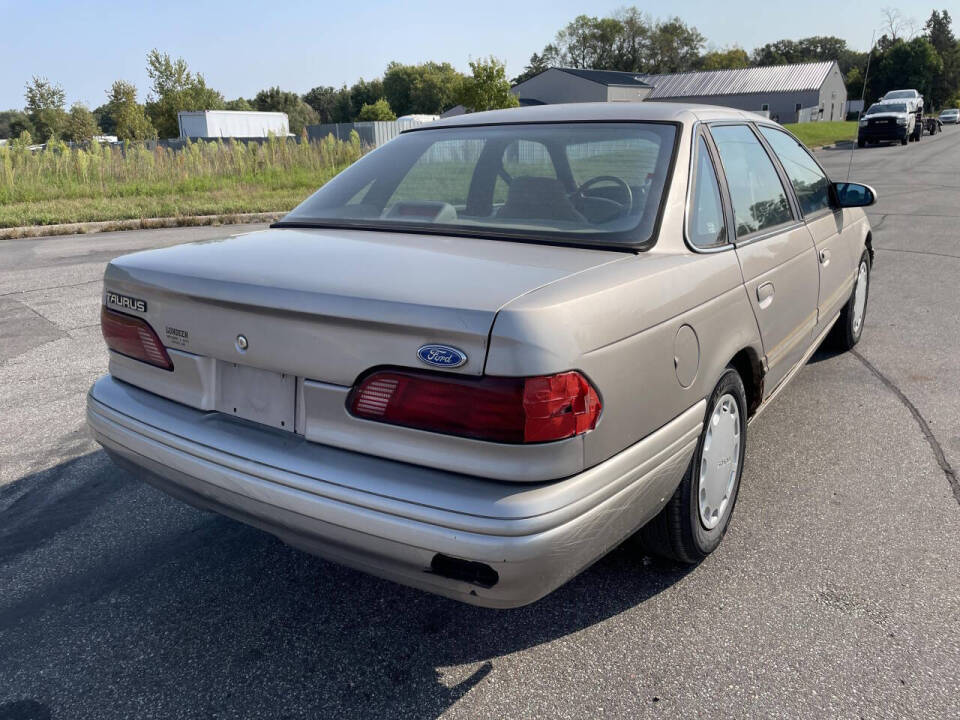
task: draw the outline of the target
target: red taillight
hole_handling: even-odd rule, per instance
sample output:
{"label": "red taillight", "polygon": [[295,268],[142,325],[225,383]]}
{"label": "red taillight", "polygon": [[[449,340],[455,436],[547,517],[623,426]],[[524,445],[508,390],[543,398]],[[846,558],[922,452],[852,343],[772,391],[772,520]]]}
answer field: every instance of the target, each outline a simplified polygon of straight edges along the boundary
{"label": "red taillight", "polygon": [[530,443],[554,441],[587,432],[595,427],[601,411],[601,404],[598,394],[583,375],[574,371],[548,376],[522,378],[445,376],[411,371],[380,371],[367,376],[352,391],[347,402],[350,413],[365,419],[419,429],[504,443]]}
{"label": "red taillight", "polygon": [[101,310],[101,331],[108,347],[118,353],[167,370],[173,370],[173,364],[160,340],[149,324],[142,319],[113,311],[103,306]]}

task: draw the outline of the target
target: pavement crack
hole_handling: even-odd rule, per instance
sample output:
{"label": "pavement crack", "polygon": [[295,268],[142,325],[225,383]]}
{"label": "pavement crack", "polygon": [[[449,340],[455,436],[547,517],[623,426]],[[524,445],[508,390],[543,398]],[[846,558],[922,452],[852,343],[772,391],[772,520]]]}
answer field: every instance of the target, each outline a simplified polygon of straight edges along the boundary
{"label": "pavement crack", "polygon": [[855,357],[891,391],[909,411],[919,425],[921,431],[932,450],[937,462],[944,474],[956,500],[960,504],[960,483],[954,470],[947,459],[939,442],[936,438],[927,422],[918,409],[896,384],[885,375],[859,352],[854,349],[849,352]]}
{"label": "pavement crack", "polygon": [[874,249],[880,251],[893,252],[915,254],[932,256],[949,258],[960,259],[960,255],[953,255],[945,253],[938,253],[934,252],[904,249],[900,249],[877,247]]}

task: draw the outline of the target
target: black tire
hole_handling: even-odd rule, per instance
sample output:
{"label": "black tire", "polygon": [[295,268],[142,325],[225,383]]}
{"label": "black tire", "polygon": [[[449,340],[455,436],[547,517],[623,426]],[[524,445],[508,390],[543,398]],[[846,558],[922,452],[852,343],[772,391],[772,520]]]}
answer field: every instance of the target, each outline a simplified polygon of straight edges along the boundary
{"label": "black tire", "polygon": [[[704,426],[690,464],[674,494],[658,515],[640,530],[639,539],[644,551],[649,555],[686,564],[696,564],[716,549],[724,537],[737,500],[745,456],[747,408],[745,390],[741,377],[735,369],[728,367],[708,400]],[[728,394],[733,396],[738,406],[740,426],[739,455],[735,481],[722,516],[715,527],[708,529],[701,520],[698,496],[700,474],[694,470],[701,467],[703,449],[709,422],[720,399]]]}
{"label": "black tire", "polygon": [[900,144],[903,145],[907,145],[909,140],[907,139],[909,138],[903,138],[900,140]]}
{"label": "black tire", "polygon": [[[844,306],[836,323],[831,333],[831,339],[835,348],[842,351],[847,351],[853,348],[861,339],[867,311],[869,304],[869,295],[871,264],[869,252],[864,250],[858,264],[858,279],[854,286],[848,301]],[[859,276],[861,267],[865,267],[866,284],[864,291],[864,305],[862,315],[858,326],[855,326],[855,312],[854,308],[860,280]]]}
{"label": "black tire", "polygon": [[866,143],[863,139],[859,139],[858,138],[857,143],[858,148],[864,148]]}

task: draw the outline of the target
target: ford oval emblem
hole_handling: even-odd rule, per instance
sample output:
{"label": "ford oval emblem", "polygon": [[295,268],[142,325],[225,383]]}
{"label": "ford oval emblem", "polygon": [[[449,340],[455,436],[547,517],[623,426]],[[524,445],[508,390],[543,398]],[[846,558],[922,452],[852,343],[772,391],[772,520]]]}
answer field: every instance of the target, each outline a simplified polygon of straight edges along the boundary
{"label": "ford oval emblem", "polygon": [[458,349],[449,346],[436,344],[430,344],[420,347],[417,354],[420,360],[426,364],[434,367],[453,368],[459,367],[467,362],[467,355]]}

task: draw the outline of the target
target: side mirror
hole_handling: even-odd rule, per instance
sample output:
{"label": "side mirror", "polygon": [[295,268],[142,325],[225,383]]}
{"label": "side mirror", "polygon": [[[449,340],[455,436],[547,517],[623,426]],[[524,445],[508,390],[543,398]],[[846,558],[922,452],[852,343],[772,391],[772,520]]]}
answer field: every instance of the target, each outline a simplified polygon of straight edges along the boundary
{"label": "side mirror", "polygon": [[838,182],[833,184],[834,195],[838,206],[842,208],[849,207],[866,207],[875,204],[877,197],[876,191],[871,187],[863,184],[846,182]]}

